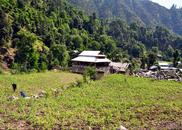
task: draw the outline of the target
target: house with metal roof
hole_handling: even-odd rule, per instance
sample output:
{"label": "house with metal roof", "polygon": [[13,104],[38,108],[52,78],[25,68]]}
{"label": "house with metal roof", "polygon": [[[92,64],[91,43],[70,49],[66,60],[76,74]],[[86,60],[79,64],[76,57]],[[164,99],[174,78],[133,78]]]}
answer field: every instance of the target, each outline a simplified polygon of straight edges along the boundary
{"label": "house with metal roof", "polygon": [[100,53],[102,52],[98,51],[84,51],[78,55],[79,56],[71,60],[72,62],[72,71],[78,73],[83,73],[86,68],[89,67],[93,67],[97,69],[95,70],[99,73],[109,73],[110,69],[109,64],[112,62],[104,55]]}

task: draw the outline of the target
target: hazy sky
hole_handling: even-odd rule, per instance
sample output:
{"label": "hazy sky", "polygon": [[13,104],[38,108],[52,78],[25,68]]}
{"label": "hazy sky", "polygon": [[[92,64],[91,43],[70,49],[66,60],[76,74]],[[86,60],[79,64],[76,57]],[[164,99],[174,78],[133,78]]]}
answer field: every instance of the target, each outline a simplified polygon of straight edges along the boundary
{"label": "hazy sky", "polygon": [[150,0],[152,1],[160,4],[161,5],[165,6],[165,7],[169,8],[174,4],[178,5],[176,6],[178,7],[182,7],[182,0]]}

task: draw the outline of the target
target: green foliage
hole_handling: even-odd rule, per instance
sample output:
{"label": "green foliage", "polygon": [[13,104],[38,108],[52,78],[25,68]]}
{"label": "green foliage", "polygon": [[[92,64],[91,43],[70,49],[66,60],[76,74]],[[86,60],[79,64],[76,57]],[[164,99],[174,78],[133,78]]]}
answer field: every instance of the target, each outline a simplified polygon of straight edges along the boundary
{"label": "green foliage", "polygon": [[[179,34],[182,34],[182,16],[181,9],[179,9],[174,6],[170,9],[166,9],[166,8],[152,2],[153,1],[147,0],[131,0],[133,1],[125,0],[120,0],[119,2],[115,0],[68,0],[73,4],[79,8],[83,9],[85,12],[91,15],[94,11],[99,18],[106,19],[110,21],[117,19],[121,19],[125,21],[127,21],[127,23],[131,23],[134,21],[139,24],[142,25],[149,27],[156,25],[162,25],[166,27]],[[133,23],[133,28],[137,27]],[[159,15],[154,15],[154,14],[158,14]]]}
{"label": "green foliage", "polygon": [[4,46],[5,45],[9,42],[10,42],[10,41],[12,37],[13,30],[12,29],[12,25],[13,21],[11,16],[7,13],[0,7],[0,46]]}
{"label": "green foliage", "polygon": [[74,50],[78,50],[82,51],[83,49],[83,39],[78,35],[76,35],[72,37],[73,47]]}
{"label": "green foliage", "polygon": [[94,50],[100,50],[101,48],[101,47],[100,43],[96,41],[92,41],[88,46],[89,49]]}
{"label": "green foliage", "polygon": [[143,56],[145,52],[145,50],[146,50],[144,45],[141,43],[138,43],[134,44],[131,50],[131,55],[134,57],[139,58]]}
{"label": "green foliage", "polygon": [[95,13],[89,17],[82,12],[77,10],[70,5],[67,1],[54,1],[50,0],[46,1],[41,0],[37,1],[33,0],[28,1],[26,0],[8,0],[4,1],[1,0],[0,9],[0,46],[10,47],[16,50],[15,63],[18,64],[21,71],[28,71],[32,69],[41,70],[46,68],[51,69],[55,65],[67,67],[68,63],[70,59],[69,52],[76,50],[80,51],[89,49],[96,50],[100,49],[104,52],[109,55],[115,47],[115,42],[112,38],[105,34],[104,37],[97,33],[103,33],[103,27],[105,26],[101,25],[101,21],[97,18]]}
{"label": "green foliage", "polygon": [[155,53],[151,52],[148,54],[148,58],[147,63],[148,68],[152,66],[153,65],[155,65],[157,59],[157,55]]}
{"label": "green foliage", "polygon": [[4,72],[4,71],[0,65],[0,74],[3,74]]}
{"label": "green foliage", "polygon": [[21,64],[22,71],[27,71],[33,69],[42,69],[38,67],[40,66],[39,65],[40,55],[44,54],[46,55],[49,51],[49,50],[44,44],[41,40],[39,40],[37,36],[34,34],[24,29],[22,29],[17,33],[20,38],[17,44],[17,50],[18,48],[15,58],[15,62]]}
{"label": "green foliage", "polygon": [[40,70],[44,71],[48,69],[47,64],[46,62],[41,62],[40,69]]}
{"label": "green foliage", "polygon": [[[84,87],[79,87],[77,81],[82,79],[81,75],[62,72],[46,72],[44,73],[38,73],[18,75],[0,75],[0,110],[1,114],[0,127],[2,129],[19,129],[21,124],[21,128],[30,129],[91,129],[104,129],[108,130],[117,129],[121,124],[127,128],[132,130],[139,129],[167,129],[169,128],[180,129],[182,121],[181,120],[182,104],[181,100],[182,96],[182,90],[181,83],[170,81],[159,81],[151,79],[131,77],[123,75],[110,75],[105,77],[101,80],[93,82],[89,84],[82,84]],[[35,95],[42,91],[47,92],[47,97],[44,97],[36,99],[24,99],[19,96],[19,91],[24,90],[28,96]],[[12,91],[11,84],[13,83],[17,83],[18,87],[15,93]],[[20,98],[18,100],[8,101],[7,98],[13,95]],[[56,98],[52,89],[60,91]],[[67,87],[74,83],[74,87]],[[169,125],[164,125],[164,123]],[[150,123],[155,122],[157,123]]]}
{"label": "green foliage", "polygon": [[[63,0],[37,0],[39,1],[33,0],[28,1],[26,0],[0,0],[0,46],[15,49],[15,59],[14,63],[17,64],[18,71],[28,71],[36,69],[38,71],[45,70],[46,68],[50,69],[55,66],[67,67],[70,63],[70,59],[73,58],[72,52],[76,50],[80,51],[87,50],[100,50],[111,59],[118,62],[123,61],[127,61],[130,59],[141,59],[144,55],[148,55],[151,50],[164,56],[163,60],[173,60],[174,49],[178,49],[182,55],[182,45],[181,47],[182,37],[174,35],[165,28],[161,27],[157,27],[152,29],[142,26],[136,22],[129,25],[121,20],[110,21],[98,19],[97,13],[91,13],[89,17],[82,12],[76,9],[67,1]],[[102,1],[96,1],[102,5]],[[106,1],[112,4],[113,4],[113,1]]]}
{"label": "green foliage", "polygon": [[21,65],[16,63],[12,63],[11,66],[11,74],[17,74],[21,72]]}
{"label": "green foliage", "polygon": [[145,69],[146,67],[147,60],[146,56],[143,56],[141,59],[141,64],[140,68]]}
{"label": "green foliage", "polygon": [[66,67],[68,64],[69,55],[67,51],[66,46],[58,44],[53,45],[50,49],[50,51],[51,51],[54,58],[52,58],[54,59],[52,60],[57,59],[54,61],[58,63],[55,63],[61,66]]}
{"label": "green foliage", "polygon": [[140,58],[142,57],[151,51],[157,56],[159,54],[161,54],[163,56],[162,60],[166,60],[170,61],[173,57],[174,48],[175,49],[182,50],[180,43],[182,37],[180,37],[171,33],[166,29],[162,27],[156,27],[155,29],[147,28],[141,26],[135,23],[128,25],[126,23],[119,20],[115,21],[114,21],[109,24],[108,34],[112,36],[116,42],[117,43],[117,47],[122,51],[120,52],[125,52],[131,56],[129,57]]}
{"label": "green foliage", "polygon": [[96,68],[91,67],[87,67],[84,72],[83,77],[84,82],[88,82],[90,80],[96,80],[96,76],[97,72],[96,74]]}
{"label": "green foliage", "polygon": [[51,62],[51,67],[59,66],[59,61],[56,57],[56,59],[52,59],[54,60]]}
{"label": "green foliage", "polygon": [[169,45],[164,55],[164,57],[167,57],[164,59],[171,59],[173,56],[174,50],[171,45]]}
{"label": "green foliage", "polygon": [[177,67],[179,60],[180,62],[180,56],[179,58],[180,55],[178,50],[174,50],[176,51],[173,53],[173,66],[176,67]]}

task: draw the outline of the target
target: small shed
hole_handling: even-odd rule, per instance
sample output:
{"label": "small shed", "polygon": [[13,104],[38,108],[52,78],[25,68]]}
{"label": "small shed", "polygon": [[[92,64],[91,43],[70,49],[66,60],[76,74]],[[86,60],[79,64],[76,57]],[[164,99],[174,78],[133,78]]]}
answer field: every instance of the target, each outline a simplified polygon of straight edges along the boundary
{"label": "small shed", "polygon": [[111,73],[126,73],[130,66],[130,64],[128,63],[115,62],[111,62],[109,66],[110,66],[110,69]]}

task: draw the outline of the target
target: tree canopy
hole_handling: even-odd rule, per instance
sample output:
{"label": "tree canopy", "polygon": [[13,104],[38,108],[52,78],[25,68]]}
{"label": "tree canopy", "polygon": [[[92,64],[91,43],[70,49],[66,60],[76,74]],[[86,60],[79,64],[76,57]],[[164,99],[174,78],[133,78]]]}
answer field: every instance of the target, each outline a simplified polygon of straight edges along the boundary
{"label": "tree canopy", "polygon": [[119,20],[110,21],[99,19],[96,13],[94,13],[89,16],[72,6],[68,1],[64,0],[0,0],[0,47],[10,48],[14,50],[14,60],[9,67],[17,67],[23,71],[28,71],[34,69],[39,71],[51,68],[58,65],[63,67],[67,67],[71,58],[74,54],[72,53],[76,50],[80,52],[84,50],[100,50],[104,53],[111,59],[114,61],[123,61],[135,58],[140,59],[149,56],[153,57],[150,52],[154,52],[156,58],[157,53],[162,55],[164,60],[173,60],[174,56],[175,50],[179,51],[177,60],[180,59],[182,52],[182,37],[174,34],[167,30],[166,28],[157,26],[156,29],[144,27],[136,23],[127,24],[126,22]]}

